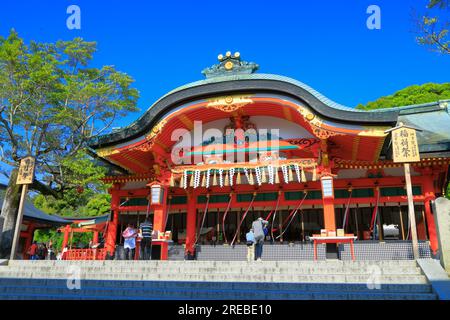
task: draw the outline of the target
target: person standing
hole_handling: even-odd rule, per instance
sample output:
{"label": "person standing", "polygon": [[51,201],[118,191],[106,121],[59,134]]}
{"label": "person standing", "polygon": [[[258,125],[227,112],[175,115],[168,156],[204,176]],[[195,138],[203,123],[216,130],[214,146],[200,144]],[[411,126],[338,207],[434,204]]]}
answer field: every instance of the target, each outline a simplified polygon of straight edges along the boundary
{"label": "person standing", "polygon": [[125,240],[124,241],[125,259],[128,260],[133,260],[135,255],[136,242],[136,238],[138,235],[138,233],[136,229],[135,230],[132,224],[128,224],[128,227],[123,231],[122,235]]}
{"label": "person standing", "polygon": [[254,233],[255,241],[255,260],[260,261],[262,260],[263,247],[265,236],[265,229],[268,225],[268,221],[264,220],[260,217],[252,223],[252,228]]}
{"label": "person standing", "polygon": [[144,222],[140,224],[140,233],[142,237],[141,242],[142,253],[141,260],[151,260],[151,248],[152,244],[153,226],[149,219],[147,217]]}
{"label": "person standing", "polygon": [[248,262],[256,260],[255,259],[255,239],[253,231],[253,229],[250,229],[248,233],[246,235],[247,255],[247,260]]}
{"label": "person standing", "polygon": [[50,260],[55,260],[55,255],[52,241],[51,239],[48,243],[47,248],[48,252],[47,259]]}
{"label": "person standing", "polygon": [[45,260],[47,255],[47,249],[45,243],[39,243],[37,249],[37,255],[39,260]]}
{"label": "person standing", "polygon": [[33,242],[28,251],[29,252],[27,252],[30,258],[30,260],[38,260],[37,251],[38,248],[37,243],[38,242],[34,241]]}

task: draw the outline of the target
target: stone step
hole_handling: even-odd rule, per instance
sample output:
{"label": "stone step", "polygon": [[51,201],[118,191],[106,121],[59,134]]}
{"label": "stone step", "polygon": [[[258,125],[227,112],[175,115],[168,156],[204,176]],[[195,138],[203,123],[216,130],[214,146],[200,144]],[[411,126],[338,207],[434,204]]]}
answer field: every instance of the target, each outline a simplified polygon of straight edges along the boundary
{"label": "stone step", "polygon": [[[330,291],[353,292],[362,292],[370,290],[366,284],[314,283],[281,283],[275,282],[271,283],[251,282],[198,282],[176,281],[137,281],[115,280],[83,280],[79,283],[83,289],[87,288],[91,288],[121,290],[130,290],[151,288],[162,289],[162,288],[179,290],[177,289],[205,290],[210,289],[219,290],[229,290],[252,291],[266,290],[285,291],[310,291],[319,292]],[[28,279],[0,278],[0,292],[5,288],[13,287],[17,288],[24,287],[28,287],[45,288],[49,287],[60,288],[67,288],[67,279]],[[376,292],[398,292],[431,293],[431,286],[427,284],[383,284]]]}
{"label": "stone step", "polygon": [[184,300],[190,299],[211,300],[309,300],[436,300],[436,295],[429,293],[383,293],[371,292],[357,293],[325,292],[319,293],[303,292],[289,293],[281,292],[277,293],[261,291],[262,292],[240,292],[236,291],[230,292],[214,292],[208,291],[202,292],[189,290],[181,291],[158,290],[149,292],[136,291],[125,295],[116,295],[116,291],[102,292],[94,291],[63,293],[60,291],[52,292],[52,290],[47,290],[44,292],[32,293],[19,291],[4,293],[0,293],[0,299],[17,300],[25,299],[66,300],[66,299],[113,300],[121,299],[128,300],[175,300],[179,299]]}
{"label": "stone step", "polygon": [[[165,261],[156,260],[148,261],[136,260],[138,261],[116,260],[95,261],[59,260],[38,260],[34,261],[26,260],[10,260],[8,263],[9,266],[18,266],[22,265],[43,266],[73,265],[82,264],[88,266],[105,266],[109,265],[113,266],[132,265],[155,265],[170,266],[177,265],[181,266],[186,265],[198,265],[209,266],[226,265],[230,266],[234,265],[238,266],[240,265],[244,266],[255,263],[257,262],[237,261]],[[341,266],[358,266],[377,265],[381,267],[388,266],[417,266],[417,263],[413,260],[390,260],[370,261],[366,260],[354,261],[330,260],[320,261],[308,261],[263,261],[260,262],[267,266],[309,266],[334,266],[332,265]]]}
{"label": "stone step", "polygon": [[[224,266],[209,267],[199,266],[169,266],[164,268],[155,266],[125,266],[127,267],[98,266],[92,267],[80,265],[80,269],[84,272],[91,272],[100,273],[105,272],[110,273],[114,272],[119,273],[135,273],[139,274],[146,273],[176,273],[185,272],[188,270],[192,273],[261,273],[265,274],[278,273],[301,274],[371,274],[375,271],[371,266],[363,268],[350,266],[346,268],[342,267],[327,267],[323,266],[317,267],[296,266],[290,267],[270,267],[262,265],[250,265],[245,267],[239,266],[232,266],[228,267]],[[15,266],[7,268],[0,268],[0,274],[5,271],[30,272],[40,273],[51,272],[65,272],[69,271],[70,266],[38,266],[34,267],[30,266]],[[421,268],[413,266],[402,266],[381,269],[378,271],[382,274],[421,274]]]}
{"label": "stone step", "polygon": [[[255,281],[270,282],[276,281],[283,282],[330,282],[353,283],[365,283],[370,279],[370,275],[353,275],[331,274],[319,275],[293,274],[234,274],[218,273],[210,274],[186,273],[169,273],[145,274],[123,273],[110,273],[104,272],[96,274],[91,272],[85,272],[81,271],[80,275],[81,279],[102,279],[109,280],[118,279],[141,280],[173,280],[206,281],[247,281],[251,282]],[[68,272],[54,272],[50,271],[45,273],[23,272],[9,270],[1,272],[1,277],[20,278],[55,278],[64,279],[68,277]],[[382,283],[406,283],[423,284],[427,283],[426,277],[422,275],[380,275],[378,280]]]}

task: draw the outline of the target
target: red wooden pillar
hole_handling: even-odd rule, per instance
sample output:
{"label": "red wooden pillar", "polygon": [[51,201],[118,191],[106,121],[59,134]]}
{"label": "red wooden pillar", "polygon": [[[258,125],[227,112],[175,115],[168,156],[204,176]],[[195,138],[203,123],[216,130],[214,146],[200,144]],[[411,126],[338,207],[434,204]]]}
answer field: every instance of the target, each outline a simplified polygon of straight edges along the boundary
{"label": "red wooden pillar", "polygon": [[[334,202],[334,180],[331,175],[327,176],[330,171],[324,169],[323,175],[321,179],[321,187],[323,203],[324,217],[324,228],[328,231],[336,231],[336,222]],[[324,191],[324,187],[328,189],[329,184],[324,181],[331,181],[331,183],[331,194],[327,194],[330,190],[325,190]]]}
{"label": "red wooden pillar", "polygon": [[161,186],[163,190],[163,200],[161,205],[151,205],[154,209],[154,219],[153,223],[154,229],[155,231],[164,232],[165,232],[167,213],[168,215],[167,208],[167,196],[168,190],[167,186]]}
{"label": "red wooden pillar", "polygon": [[[336,231],[336,221],[334,203],[334,179],[331,173],[333,165],[329,159],[328,148],[328,143],[327,139],[321,139],[320,147],[321,165],[321,180],[320,182],[322,194],[324,215],[324,228],[328,231]],[[329,182],[331,179],[331,190],[328,189],[330,185],[325,181]],[[324,186],[328,187],[325,193],[324,192]],[[329,190],[332,194],[327,194]]]}
{"label": "red wooden pillar", "polygon": [[110,256],[114,256],[115,250],[116,241],[117,233],[117,228],[119,220],[120,197],[118,193],[120,189],[120,185],[116,183],[111,191],[112,198],[111,203],[111,208],[113,212],[113,219],[109,223],[107,231],[105,245],[106,251]]}
{"label": "red wooden pillar", "polygon": [[64,228],[64,237],[63,239],[61,251],[65,249],[64,248],[68,245],[69,239],[70,225],[66,225]]}
{"label": "red wooden pillar", "polygon": [[23,250],[23,258],[25,261],[25,258],[29,259],[29,257],[26,253],[30,247],[31,247],[34,234],[35,226],[32,222],[28,225],[27,236],[25,242],[25,244]]}
{"label": "red wooden pillar", "polygon": [[98,231],[94,231],[93,234],[93,244],[98,244],[99,242],[99,233]]}
{"label": "red wooden pillar", "polygon": [[196,198],[194,194],[192,193],[188,193],[188,199],[186,219],[187,219],[186,226],[186,245],[185,251],[186,253],[190,252],[193,253],[196,235],[196,220],[197,216],[196,203]]}
{"label": "red wooden pillar", "polygon": [[323,200],[324,214],[324,224],[325,229],[332,231],[335,231],[336,229],[335,215],[334,200],[332,199],[325,199]]}
{"label": "red wooden pillar", "polygon": [[431,250],[432,250],[433,254],[437,254],[438,246],[437,236],[434,217],[431,210],[431,201],[435,200],[435,196],[433,182],[433,175],[427,175],[423,177],[423,192],[425,199],[424,203],[425,209],[425,215],[428,227],[428,231]]}
{"label": "red wooden pillar", "polygon": [[[153,220],[154,231],[159,234],[165,232],[167,216],[168,214],[167,209],[168,187],[164,185],[161,185],[162,190],[163,194],[162,204],[158,205],[152,205],[154,212],[154,222]],[[166,242],[161,245],[161,253],[160,260],[168,260],[168,247]]]}

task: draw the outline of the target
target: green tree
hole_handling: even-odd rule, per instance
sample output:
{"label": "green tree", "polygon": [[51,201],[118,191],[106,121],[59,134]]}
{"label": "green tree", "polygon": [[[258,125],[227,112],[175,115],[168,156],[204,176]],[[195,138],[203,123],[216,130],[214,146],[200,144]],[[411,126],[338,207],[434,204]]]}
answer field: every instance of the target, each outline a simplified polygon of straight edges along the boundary
{"label": "green tree", "polygon": [[368,102],[366,105],[358,104],[355,108],[363,110],[370,110],[397,107],[408,105],[425,103],[434,102],[440,100],[450,99],[450,83],[444,83],[440,84],[436,83],[427,83],[422,85],[413,85],[398,91],[391,95],[380,98],[372,102]]}
{"label": "green tree", "polygon": [[[60,251],[62,246],[64,236],[63,233],[60,233],[53,229],[39,229],[35,231],[33,240],[42,243],[47,243],[51,240],[53,244],[53,248]],[[81,233],[73,233],[73,236],[69,240],[69,246],[71,242],[75,247],[80,243],[86,247],[93,238],[93,232],[85,232]]]}
{"label": "green tree", "polygon": [[[106,213],[104,203],[109,198],[109,194],[104,194],[109,186],[100,180],[106,174],[106,168],[96,165],[89,156],[80,150],[76,155],[70,158],[62,159],[61,163],[62,175],[65,180],[66,185],[70,184],[74,188],[68,188],[62,193],[61,197],[55,197],[52,195],[39,194],[34,197],[33,201],[36,207],[49,214],[57,214],[63,216],[92,216],[101,215]],[[96,206],[91,204],[89,208],[85,208],[90,202],[99,204]],[[108,204],[108,211],[111,205]]]}
{"label": "green tree", "polygon": [[450,41],[448,37],[450,26],[449,20],[450,4],[450,0],[429,0],[427,7],[429,11],[423,15],[417,22],[418,31],[419,35],[415,38],[419,44],[429,47],[433,50],[445,54],[450,54]]}
{"label": "green tree", "polygon": [[[441,100],[450,99],[450,83],[436,84],[438,83],[429,83],[421,85],[413,85],[398,91],[391,95],[380,98],[372,102],[368,102],[366,105],[358,104],[355,108],[363,110],[371,110],[404,106],[408,105],[426,103]],[[450,199],[450,181],[446,190],[446,197]]]}
{"label": "green tree", "polygon": [[3,172],[10,177],[2,209],[3,227],[1,238],[0,255],[5,256],[9,253],[17,213],[19,188],[15,183],[19,160],[26,156],[36,157],[36,178],[30,189],[60,200],[87,184],[86,179],[97,179],[102,173],[87,166],[86,157],[81,151],[89,137],[98,135],[109,129],[116,119],[136,110],[138,91],[132,87],[133,80],[130,76],[118,71],[112,65],[94,69],[88,67],[96,50],[96,43],[77,38],[70,41],[59,41],[55,43],[39,43],[32,41],[27,46],[13,29],[6,39],[0,37],[0,161],[12,168],[11,173]]}

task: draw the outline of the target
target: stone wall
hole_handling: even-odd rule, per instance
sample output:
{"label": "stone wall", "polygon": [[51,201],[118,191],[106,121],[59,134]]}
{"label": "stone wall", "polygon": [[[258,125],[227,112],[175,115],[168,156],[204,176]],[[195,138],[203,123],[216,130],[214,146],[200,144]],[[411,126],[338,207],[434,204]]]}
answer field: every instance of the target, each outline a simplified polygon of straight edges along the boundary
{"label": "stone wall", "polygon": [[433,207],[436,229],[438,237],[439,245],[440,260],[442,265],[447,272],[450,273],[450,200],[440,197],[434,201]]}

